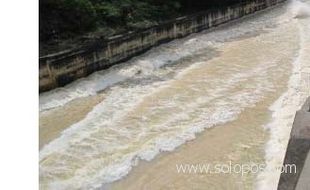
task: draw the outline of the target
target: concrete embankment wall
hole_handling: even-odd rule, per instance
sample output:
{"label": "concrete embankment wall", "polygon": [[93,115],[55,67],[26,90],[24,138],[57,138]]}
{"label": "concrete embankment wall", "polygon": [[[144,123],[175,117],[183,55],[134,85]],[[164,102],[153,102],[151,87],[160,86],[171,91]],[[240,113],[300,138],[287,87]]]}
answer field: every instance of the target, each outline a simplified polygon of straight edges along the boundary
{"label": "concrete embankment wall", "polygon": [[284,161],[284,165],[289,166],[293,166],[282,171],[284,171],[281,175],[278,186],[278,190],[306,190],[310,189],[310,170],[309,172],[310,164],[310,131],[310,96],[301,109],[296,113],[290,136],[290,139],[288,144],[286,153]]}
{"label": "concrete embankment wall", "polygon": [[286,0],[256,0],[234,6],[210,11],[202,12],[196,14],[178,18],[144,30],[111,37],[107,39],[99,39],[92,43],[80,48],[69,50],[54,54],[43,56],[39,58],[39,88],[40,92],[50,90],[54,88],[63,86],[79,78],[84,77],[96,71],[104,69],[142,53],[153,47],[162,43],[170,41],[174,39],[183,37],[193,33],[201,31],[256,12],[275,5]]}

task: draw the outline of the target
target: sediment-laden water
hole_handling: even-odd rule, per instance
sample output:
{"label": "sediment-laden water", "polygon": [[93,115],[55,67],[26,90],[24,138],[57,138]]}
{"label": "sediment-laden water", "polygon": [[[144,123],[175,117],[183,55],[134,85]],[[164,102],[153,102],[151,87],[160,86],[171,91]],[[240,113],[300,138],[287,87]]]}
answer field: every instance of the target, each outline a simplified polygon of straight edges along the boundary
{"label": "sediment-laden water", "polygon": [[[125,63],[97,73],[66,86],[40,95],[40,188],[45,189],[101,189],[105,188],[118,189],[149,189],[188,189],[194,186],[198,189],[205,189],[209,186],[215,189],[241,189],[236,176],[228,177],[209,176],[205,177],[190,176],[184,181],[182,175],[172,175],[173,171],[168,169],[176,162],[205,160],[225,162],[231,160],[241,163],[252,161],[266,163],[268,168],[272,168],[282,162],[294,114],[309,93],[310,65],[310,26],[308,2],[293,1],[288,3],[227,25],[219,27],[211,31],[199,33],[155,48],[145,54]],[[279,175],[274,173],[263,172],[257,175],[248,175],[241,179],[243,189],[275,189]],[[155,177],[159,174],[166,178]],[[169,155],[162,154],[169,151]]]}

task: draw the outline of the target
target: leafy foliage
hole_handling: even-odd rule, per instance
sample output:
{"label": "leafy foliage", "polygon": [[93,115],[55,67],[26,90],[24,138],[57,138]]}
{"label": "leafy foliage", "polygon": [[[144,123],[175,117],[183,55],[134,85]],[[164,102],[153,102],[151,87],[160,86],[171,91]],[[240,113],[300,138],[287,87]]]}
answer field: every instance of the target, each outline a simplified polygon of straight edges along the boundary
{"label": "leafy foliage", "polygon": [[101,30],[111,31],[132,30],[150,26],[167,19],[172,18],[185,13],[197,10],[209,8],[212,6],[227,4],[240,1],[241,0],[156,0],[40,0],[40,17],[40,41],[45,41],[70,38],[82,34],[93,31],[103,31]]}

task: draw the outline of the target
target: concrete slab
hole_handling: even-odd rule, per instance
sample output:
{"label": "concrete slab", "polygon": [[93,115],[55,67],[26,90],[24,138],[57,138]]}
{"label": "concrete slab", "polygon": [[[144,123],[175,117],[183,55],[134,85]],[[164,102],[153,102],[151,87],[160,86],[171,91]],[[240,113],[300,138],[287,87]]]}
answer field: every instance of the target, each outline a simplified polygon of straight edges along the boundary
{"label": "concrete slab", "polygon": [[310,190],[310,153],[308,153],[306,161],[304,165],[304,167],[298,181],[296,188],[296,190]]}
{"label": "concrete slab", "polygon": [[300,110],[296,113],[289,141],[286,154],[284,161],[284,165],[289,165],[296,164],[296,173],[292,172],[282,173],[279,182],[278,186],[278,190],[293,190],[297,189],[297,187],[303,190],[308,190],[310,186],[310,160],[309,156],[310,144],[310,96]]}

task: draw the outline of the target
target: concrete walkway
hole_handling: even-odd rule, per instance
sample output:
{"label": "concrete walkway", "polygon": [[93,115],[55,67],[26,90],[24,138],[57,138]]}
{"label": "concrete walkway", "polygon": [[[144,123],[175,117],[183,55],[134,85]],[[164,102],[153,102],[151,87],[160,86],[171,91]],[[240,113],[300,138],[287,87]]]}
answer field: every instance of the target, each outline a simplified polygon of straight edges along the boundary
{"label": "concrete walkway", "polygon": [[296,172],[290,172],[282,173],[279,181],[278,190],[310,190],[310,156],[309,152],[310,146],[310,96],[306,102],[303,106],[301,110],[297,111],[294,121],[289,142],[288,145],[286,154],[284,162],[284,165],[289,164],[291,165],[294,164],[296,165]]}
{"label": "concrete walkway", "polygon": [[305,163],[301,174],[298,181],[296,188],[296,190],[310,190],[310,154],[308,151],[308,155]]}

